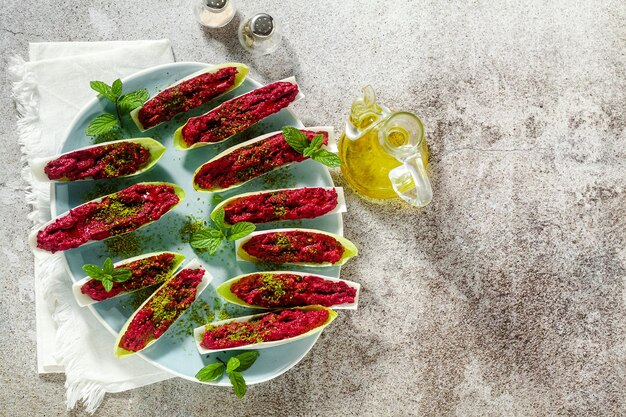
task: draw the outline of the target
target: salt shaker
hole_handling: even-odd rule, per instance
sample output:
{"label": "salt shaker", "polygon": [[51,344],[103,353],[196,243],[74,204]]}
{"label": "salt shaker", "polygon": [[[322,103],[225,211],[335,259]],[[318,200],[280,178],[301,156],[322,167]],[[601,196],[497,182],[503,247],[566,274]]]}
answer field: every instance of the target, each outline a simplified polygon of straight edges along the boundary
{"label": "salt shaker", "polygon": [[278,47],[281,40],[281,35],[278,29],[275,19],[267,13],[258,13],[251,17],[244,19],[240,25],[238,33],[240,43],[245,49],[254,55],[265,55],[275,51]]}
{"label": "salt shaker", "polygon": [[199,0],[195,2],[194,11],[197,19],[200,24],[208,28],[219,28],[228,24],[233,18],[235,14],[235,9],[231,0]]}

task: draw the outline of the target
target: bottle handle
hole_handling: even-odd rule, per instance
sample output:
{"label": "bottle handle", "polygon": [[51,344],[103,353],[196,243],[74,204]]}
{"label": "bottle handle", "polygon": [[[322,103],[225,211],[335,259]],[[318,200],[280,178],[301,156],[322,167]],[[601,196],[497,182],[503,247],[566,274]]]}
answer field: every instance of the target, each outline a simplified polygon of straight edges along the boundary
{"label": "bottle handle", "polygon": [[418,153],[403,160],[404,164],[391,170],[388,175],[394,190],[398,196],[411,205],[418,207],[423,207],[430,203],[432,199],[432,188],[421,155]]}

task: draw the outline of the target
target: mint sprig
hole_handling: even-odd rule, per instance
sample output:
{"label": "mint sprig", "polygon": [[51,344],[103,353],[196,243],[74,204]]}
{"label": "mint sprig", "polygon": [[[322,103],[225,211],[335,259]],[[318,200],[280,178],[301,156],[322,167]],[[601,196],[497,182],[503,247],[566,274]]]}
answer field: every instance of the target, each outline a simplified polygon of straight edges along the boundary
{"label": "mint sprig", "polygon": [[221,359],[202,368],[195,376],[200,382],[211,382],[217,380],[223,376],[224,372],[226,372],[233,386],[233,391],[238,398],[243,398],[247,391],[247,386],[244,378],[242,372],[250,368],[260,355],[257,351],[248,351],[229,358],[228,362],[224,363]]}
{"label": "mint sprig", "polygon": [[209,255],[214,255],[225,240],[232,241],[245,237],[255,230],[255,225],[249,222],[240,222],[236,223],[228,230],[225,226],[224,216],[225,212],[221,209],[216,213],[214,221],[215,227],[204,226],[192,235],[190,243],[193,248],[198,249],[206,250]]}
{"label": "mint sprig", "polygon": [[306,135],[297,128],[287,126],[282,129],[283,136],[286,142],[296,151],[306,157],[308,157],[329,167],[338,167],[342,164],[340,158],[335,154],[327,150],[322,148],[323,144],[323,135],[320,134],[316,135],[309,141]]}
{"label": "mint sprig", "polygon": [[86,131],[87,135],[94,137],[94,143],[99,143],[119,139],[122,137],[124,128],[121,114],[125,114],[144,104],[149,97],[148,92],[144,89],[133,91],[126,94],[122,94],[123,90],[122,80],[116,79],[110,86],[102,81],[91,81],[89,86],[101,96],[112,102],[115,106],[116,113],[103,113],[92,120],[87,127]]}
{"label": "mint sprig", "polygon": [[132,275],[132,270],[125,268],[114,268],[111,258],[107,258],[103,264],[102,268],[97,265],[91,264],[85,264],[82,268],[85,273],[94,280],[102,281],[101,282],[106,292],[110,292],[114,282],[126,282]]}

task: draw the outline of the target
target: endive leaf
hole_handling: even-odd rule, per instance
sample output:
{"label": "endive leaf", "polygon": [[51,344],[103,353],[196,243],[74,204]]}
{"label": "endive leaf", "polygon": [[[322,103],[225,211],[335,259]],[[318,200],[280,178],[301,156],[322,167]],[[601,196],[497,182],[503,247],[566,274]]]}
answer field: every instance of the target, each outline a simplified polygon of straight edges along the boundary
{"label": "endive leaf", "polygon": [[332,264],[328,262],[320,263],[298,262],[285,262],[285,264],[291,264],[312,267],[335,266],[339,266],[344,264],[351,258],[358,255],[358,250],[354,244],[342,236],[316,229],[292,228],[286,228],[282,229],[274,229],[255,232],[242,239],[235,241],[237,259],[252,262],[265,262],[249,254],[242,248],[243,244],[253,237],[259,235],[268,233],[297,231],[323,234],[331,237],[338,241],[344,248],[344,252],[341,257],[337,262]]}
{"label": "endive leaf", "polygon": [[[156,165],[159,160],[163,155],[166,149],[162,144],[151,138],[135,138],[133,139],[123,139],[89,146],[81,148],[55,156],[43,158],[37,158],[30,161],[31,172],[38,181],[55,182],[67,182],[71,180],[66,179],[50,180],[45,173],[45,167],[50,162],[73,152],[114,145],[120,143],[135,143],[140,145],[148,150],[150,155],[145,164],[137,171],[131,174],[117,177],[114,178],[124,178],[136,176],[146,172]],[[87,178],[73,181],[83,181],[92,180],[92,178]]]}
{"label": "endive leaf", "polygon": [[336,311],[317,305],[315,306],[297,307],[289,310],[295,310],[308,311],[326,309],[329,314],[327,320],[321,325],[301,335],[285,339],[268,342],[263,342],[223,349],[205,349],[201,344],[207,326],[217,326],[227,324],[233,322],[247,322],[254,319],[258,319],[269,313],[259,314],[214,322],[194,329],[194,338],[200,354],[208,354],[222,351],[239,350],[252,350],[268,348],[293,342],[313,335],[323,331],[337,316]]}
{"label": "endive leaf", "polygon": [[[301,187],[295,188],[274,189],[250,192],[236,195],[220,202],[213,210],[210,215],[211,219],[215,220],[217,214],[221,209],[222,211],[232,203],[240,199],[248,197],[274,193],[282,191],[295,190],[305,188],[322,188],[326,190],[334,189],[337,193],[337,204],[334,209],[322,215],[323,216],[346,212],[347,210],[344,193],[342,187]],[[232,226],[229,222],[224,222],[224,227],[230,227]],[[213,195],[219,195],[218,193]]]}
{"label": "endive leaf", "polygon": [[[185,256],[179,253],[166,251],[162,252],[154,252],[137,256],[120,261],[114,264],[115,268],[124,266],[136,261],[168,253],[174,255],[174,258],[168,275],[172,276],[185,259]],[[82,292],[80,288],[92,279],[88,276],[76,282],[72,286],[72,291],[75,299],[80,307],[84,307],[98,302]],[[123,291],[111,298],[116,298],[144,288],[138,288],[132,291]],[[86,265],[82,268],[89,275],[92,275],[85,270]],[[102,270],[96,265],[92,265],[98,268],[98,272]]]}
{"label": "endive leaf", "polygon": [[119,346],[121,340],[136,315],[155,295],[182,271],[188,269],[196,269],[200,268],[204,270],[204,274],[201,282],[196,288],[196,295],[195,299],[197,299],[206,288],[213,278],[208,271],[206,271],[200,262],[196,259],[191,261],[182,269],[162,284],[149,298],[145,300],[137,310],[131,315],[122,328],[119,333],[114,346],[114,353],[116,357],[128,356],[142,351],[158,341],[161,337],[169,331],[174,323],[182,316],[182,313],[171,323],[167,330],[156,339],[151,340],[141,349],[137,351],[129,351]]}
{"label": "endive leaf", "polygon": [[[182,131],[185,126],[188,122],[187,123],[176,130],[174,134],[174,146],[178,149],[183,150],[187,150],[223,142],[229,139],[234,135],[224,138],[222,140],[215,142],[197,142],[189,146],[183,139]],[[229,102],[240,97],[250,93],[255,90],[242,94],[234,98],[223,103],[219,106],[202,115],[196,117],[202,117],[210,113],[223,106],[228,105]],[[289,77],[275,82],[288,82],[297,85],[295,77]],[[293,101],[288,105],[290,105],[305,97],[300,90],[297,95]],[[259,85],[257,89],[264,86]]]}
{"label": "endive leaf", "polygon": [[[276,131],[265,134],[231,147],[227,149],[196,169],[193,180],[194,190],[202,192],[221,192],[235,188],[269,173],[287,166],[291,165],[291,163],[278,166],[271,170],[261,175],[232,185],[224,188],[216,187],[210,189],[202,188],[196,184],[195,178],[204,166],[220,159],[240,148],[262,141],[274,135],[282,133],[282,131]],[[328,142],[331,143],[334,141],[334,127],[324,126],[320,127],[305,127],[301,129],[321,133],[323,132],[328,134]]]}
{"label": "endive leaf", "polygon": [[[249,71],[248,66],[240,63],[227,63],[209,67],[196,72],[178,81],[169,87],[167,88],[171,88],[183,82],[205,73],[212,73],[226,67],[233,67],[237,68],[237,72],[233,86],[222,94],[213,98],[212,100],[216,99],[227,93],[232,91],[241,85],[246,78]],[[151,129],[161,124],[156,125],[145,129],[138,117],[139,112],[143,106],[140,106],[131,111],[130,116],[140,131]]]}
{"label": "endive leaf", "polygon": [[350,281],[324,275],[294,271],[267,271],[265,272],[255,272],[239,275],[224,282],[215,289],[218,295],[230,303],[250,308],[269,310],[270,308],[257,305],[248,304],[231,291],[231,286],[240,280],[251,275],[262,274],[276,275],[283,274],[290,274],[302,276],[307,276],[312,275],[333,282],[344,282],[349,286],[356,289],[355,302],[333,305],[327,308],[353,310],[357,309],[360,292],[360,284]]}
{"label": "endive leaf", "polygon": [[[44,229],[61,218],[70,214],[70,210],[61,214],[43,225],[38,229],[34,230],[29,236],[29,245],[33,251],[41,251],[46,252],[45,250],[38,248],[37,241],[37,236],[38,232]],[[173,183],[161,182],[140,182],[133,185],[141,184],[144,185],[166,185],[170,186],[174,189],[174,193],[178,196],[179,201],[168,210],[168,213],[172,211],[176,207],[185,199],[185,192],[181,187]],[[112,236],[108,236],[100,240],[105,240],[113,237],[120,236],[145,227],[159,220],[159,219],[146,222],[146,223],[134,229]],[[75,210],[80,207],[96,202],[100,202],[107,197],[115,196],[118,193],[113,193],[95,199],[71,209],[71,210]],[[79,246],[83,246],[94,242],[97,240],[90,240]],[[167,213],[163,213],[164,216]]]}

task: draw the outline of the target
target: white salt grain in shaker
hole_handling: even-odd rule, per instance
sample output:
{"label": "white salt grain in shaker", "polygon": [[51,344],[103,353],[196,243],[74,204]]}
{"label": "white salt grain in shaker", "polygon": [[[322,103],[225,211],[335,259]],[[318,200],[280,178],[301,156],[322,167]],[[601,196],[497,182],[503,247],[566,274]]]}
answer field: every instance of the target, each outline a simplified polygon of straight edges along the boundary
{"label": "white salt grain in shaker", "polygon": [[200,24],[208,28],[219,28],[228,24],[233,18],[236,11],[231,0],[197,0],[194,6],[194,10],[196,18]]}

